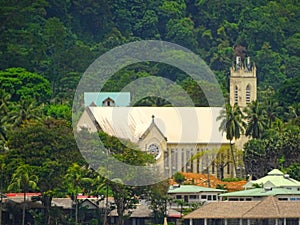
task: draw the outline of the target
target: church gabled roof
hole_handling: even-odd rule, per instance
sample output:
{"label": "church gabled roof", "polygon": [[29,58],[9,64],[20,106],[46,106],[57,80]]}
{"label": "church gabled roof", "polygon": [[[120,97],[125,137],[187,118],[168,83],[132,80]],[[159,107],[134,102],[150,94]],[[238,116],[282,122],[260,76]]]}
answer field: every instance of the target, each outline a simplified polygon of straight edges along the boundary
{"label": "church gabled roof", "polygon": [[[221,107],[89,107],[90,112],[97,123],[105,133],[120,138],[129,140],[136,143],[149,127],[149,119],[153,115],[155,115],[155,124],[164,137],[166,137],[169,143],[192,143],[190,144],[201,143],[215,144],[230,143],[226,139],[226,134],[219,131],[220,122],[215,119],[220,115]],[[80,122],[85,123],[85,120]]]}
{"label": "church gabled roof", "polygon": [[156,128],[162,137],[166,140],[167,140],[167,139],[158,127],[155,122],[155,117],[156,116],[152,115],[152,121],[150,125],[145,131],[139,138],[140,139],[144,139],[152,129]]}

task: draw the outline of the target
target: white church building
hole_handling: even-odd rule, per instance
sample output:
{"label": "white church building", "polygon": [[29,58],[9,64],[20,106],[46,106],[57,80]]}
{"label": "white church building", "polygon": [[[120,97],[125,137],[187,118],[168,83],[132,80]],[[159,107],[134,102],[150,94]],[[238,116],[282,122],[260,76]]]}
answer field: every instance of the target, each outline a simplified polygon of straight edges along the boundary
{"label": "white church building", "polygon": [[[86,108],[77,125],[78,130],[84,128],[91,132],[103,131],[109,135],[128,140],[138,145],[141,150],[149,152],[155,156],[156,162],[168,177],[178,171],[198,173],[208,173],[220,177],[220,170],[216,159],[221,157],[226,159],[228,163],[223,163],[222,173],[222,177],[231,177],[235,176],[232,162],[230,158],[229,142],[226,138],[226,133],[222,133],[219,129],[221,121],[217,119],[222,109],[221,107],[130,107],[130,93],[85,93],[84,99],[86,104]],[[240,59],[237,59],[236,64],[231,68],[230,87],[230,101],[238,104],[242,107],[256,99],[256,68],[249,65],[242,66]],[[218,154],[218,150],[222,146],[228,146],[228,153]],[[241,171],[243,165],[238,165]]]}

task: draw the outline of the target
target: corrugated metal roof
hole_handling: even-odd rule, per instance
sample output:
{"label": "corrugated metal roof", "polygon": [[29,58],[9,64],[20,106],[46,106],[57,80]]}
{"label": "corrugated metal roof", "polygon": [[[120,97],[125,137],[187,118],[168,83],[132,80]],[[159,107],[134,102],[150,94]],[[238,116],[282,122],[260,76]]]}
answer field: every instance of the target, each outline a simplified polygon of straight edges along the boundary
{"label": "corrugated metal roof", "polygon": [[130,105],[130,92],[85,92],[84,95],[84,103],[85,107],[89,106],[93,103],[97,106],[102,106],[103,101],[108,98],[114,100],[115,104],[115,106],[120,107],[125,107]]}
{"label": "corrugated metal roof", "polygon": [[[136,208],[129,210],[131,211],[130,218],[148,218],[153,217],[153,212],[150,207],[151,206],[147,205],[139,204],[141,205],[136,205]],[[174,218],[179,218],[181,217],[181,213],[173,209],[168,209],[168,213],[167,217]],[[109,213],[109,216],[114,217],[118,216],[116,208]],[[128,215],[128,210],[125,210],[125,215]]]}
{"label": "corrugated metal roof", "polygon": [[53,198],[52,201],[52,206],[61,207],[64,209],[72,209],[73,207],[73,202],[71,198]]}
{"label": "corrugated metal roof", "polygon": [[[130,218],[147,218],[152,216],[152,211],[148,206],[144,205],[137,205],[135,209],[131,209],[130,212],[131,210]],[[115,209],[109,213],[109,216],[114,216],[112,217],[118,216],[117,210]],[[125,210],[125,215],[129,214],[128,213],[128,210]]]}
{"label": "corrugated metal roof", "polygon": [[170,186],[169,190],[168,191],[169,194],[180,193],[192,193],[209,192],[224,192],[225,190],[210,188],[203,187],[194,185],[181,185],[178,187]]}
{"label": "corrugated metal roof", "polygon": [[245,185],[243,186],[246,188],[252,188],[253,186],[253,184],[255,184],[273,187],[300,187],[300,182],[296,180],[291,178],[287,175],[283,174],[280,170],[276,169],[275,169],[271,171],[270,171],[267,176],[261,178],[257,180],[254,180],[250,181]]}
{"label": "corrugated metal roof", "polygon": [[283,175],[285,174],[278,169],[275,169],[271,170],[269,173],[268,171],[268,175],[277,175],[275,176],[280,175],[278,176]]}
{"label": "corrugated metal roof", "polygon": [[265,190],[264,188],[252,188],[254,189],[250,189],[241,191],[232,192],[221,194],[219,195],[222,197],[259,197],[266,196],[287,195],[296,195],[300,196],[300,191],[294,190],[290,190],[286,188],[273,188],[269,190]]}
{"label": "corrugated metal roof", "polygon": [[[169,143],[229,143],[226,139],[226,134],[219,131],[220,121],[216,120],[222,109],[221,107],[88,107],[102,130],[110,135],[129,140],[136,143],[152,122],[152,116],[154,116],[154,122],[167,139]],[[78,125],[86,127],[88,123],[82,122]]]}

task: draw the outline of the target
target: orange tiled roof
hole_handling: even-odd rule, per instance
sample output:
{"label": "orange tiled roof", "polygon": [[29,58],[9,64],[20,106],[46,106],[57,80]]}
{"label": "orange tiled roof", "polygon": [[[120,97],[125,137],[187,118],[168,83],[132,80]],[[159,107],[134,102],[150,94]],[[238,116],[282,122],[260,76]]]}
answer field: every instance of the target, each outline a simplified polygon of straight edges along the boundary
{"label": "orange tiled roof", "polygon": [[[234,191],[243,190],[243,185],[244,185],[248,182],[244,180],[240,181],[228,182],[225,182],[220,180],[215,177],[216,176],[210,175],[210,182],[211,188],[216,188],[218,184],[219,185],[224,185],[225,187],[229,192]],[[186,173],[185,173],[183,171],[182,175],[183,174],[186,180],[185,182],[196,185],[206,187],[208,187],[208,178],[207,174]],[[175,182],[172,180],[170,180],[170,184],[174,184]]]}

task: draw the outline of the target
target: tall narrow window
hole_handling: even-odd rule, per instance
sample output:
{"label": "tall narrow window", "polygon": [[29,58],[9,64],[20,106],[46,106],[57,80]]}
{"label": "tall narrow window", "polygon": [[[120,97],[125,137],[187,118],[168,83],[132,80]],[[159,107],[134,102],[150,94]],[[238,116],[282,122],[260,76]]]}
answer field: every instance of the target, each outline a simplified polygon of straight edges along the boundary
{"label": "tall narrow window", "polygon": [[174,150],[174,157],[172,161],[173,161],[172,164],[172,169],[176,171],[177,171],[178,165],[178,149],[174,149],[173,152]]}
{"label": "tall narrow window", "polygon": [[[197,173],[200,173],[200,161],[198,156],[197,159]],[[198,147],[197,152],[198,154],[200,151]]]}
{"label": "tall narrow window", "polygon": [[178,153],[175,153],[175,149],[171,149],[171,166],[172,170],[176,170],[176,162],[177,164],[176,159],[176,155],[174,155]]}
{"label": "tall narrow window", "polygon": [[251,94],[250,93],[251,89],[249,83],[246,88],[246,103],[249,104],[251,100]]}
{"label": "tall narrow window", "polygon": [[164,153],[164,160],[165,174],[166,175],[168,176],[169,174],[169,159],[170,161],[169,156],[169,150],[167,147],[167,149]]}
{"label": "tall narrow window", "polygon": [[194,150],[192,147],[190,154],[191,152],[190,157],[190,166],[191,168],[190,172],[194,172],[193,169],[194,166],[192,165],[194,164],[192,158],[193,160]]}
{"label": "tall narrow window", "polygon": [[182,172],[184,172],[184,168],[186,163],[184,156],[184,148],[182,148],[181,151],[181,164]]}
{"label": "tall narrow window", "polygon": [[212,174],[215,174],[215,162],[213,160],[211,164]]}
{"label": "tall narrow window", "polygon": [[186,172],[190,172],[189,169],[190,171],[189,162],[189,154],[190,154],[188,149],[186,149],[186,153],[185,157],[184,161],[185,159]]}
{"label": "tall narrow window", "polygon": [[234,100],[235,104],[238,104],[238,86],[235,86],[234,95]]}
{"label": "tall narrow window", "polygon": [[[226,155],[227,153],[227,160],[228,162],[232,160],[231,159],[230,153],[228,148]],[[228,163],[227,166],[227,174],[230,174],[230,171],[231,163]]]}

